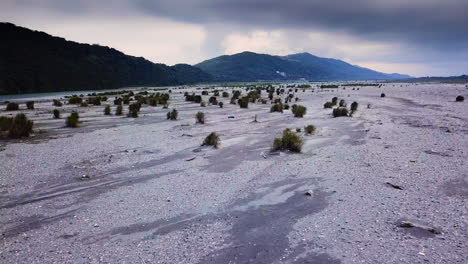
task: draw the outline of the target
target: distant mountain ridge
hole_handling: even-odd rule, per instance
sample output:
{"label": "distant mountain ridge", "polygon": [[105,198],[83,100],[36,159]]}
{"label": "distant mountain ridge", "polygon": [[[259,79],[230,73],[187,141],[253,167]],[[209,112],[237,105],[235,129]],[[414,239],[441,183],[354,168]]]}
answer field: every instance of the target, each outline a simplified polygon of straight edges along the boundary
{"label": "distant mountain ridge", "polygon": [[129,86],[144,86],[175,85],[208,82],[213,80],[211,75],[195,67],[185,64],[171,66],[153,63],[141,57],[133,57],[111,48],[97,45],[82,44],[49,35],[43,32],[34,31],[8,23],[0,23],[0,94],[7,94],[30,93],[75,90],[110,89]]}
{"label": "distant mountain ridge", "polygon": [[217,80],[228,81],[246,81],[269,80],[295,80],[304,78],[310,81],[327,81],[350,80],[389,80],[407,78],[411,76],[398,74],[386,74],[350,64],[340,60],[327,58],[318,57],[308,53],[301,53],[284,56],[277,56],[265,54],[260,54],[252,52],[244,52],[233,55],[225,55],[204,61],[193,66],[195,66],[214,76]]}
{"label": "distant mountain ridge", "polygon": [[424,77],[405,79],[401,81],[408,82],[422,82],[447,83],[468,83],[468,75],[461,75],[459,76],[439,77]]}
{"label": "distant mountain ridge", "polygon": [[384,80],[407,79],[412,77],[406,75],[382,73],[350,64],[340,60],[319,57],[306,53],[302,53],[285,56],[278,56],[248,52],[231,55],[226,55],[207,60],[195,65],[181,64],[170,66],[151,62],[141,57],[130,56],[112,48],[98,45],[83,44],[52,36],[46,33],[16,26],[10,23],[0,23],[0,94],[14,94],[82,90],[91,90],[110,89],[133,86],[159,86],[217,82],[236,82],[265,80],[272,81],[278,81],[297,80],[302,78],[312,81],[365,80]]}

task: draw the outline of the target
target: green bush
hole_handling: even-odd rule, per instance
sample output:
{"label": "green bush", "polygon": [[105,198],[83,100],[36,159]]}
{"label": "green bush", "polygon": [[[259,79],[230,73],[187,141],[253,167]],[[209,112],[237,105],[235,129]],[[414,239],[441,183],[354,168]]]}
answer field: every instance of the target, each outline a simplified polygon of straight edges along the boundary
{"label": "green bush", "polygon": [[223,102],[219,102],[218,104],[220,108],[223,108],[224,105]]}
{"label": "green bush", "polygon": [[111,109],[110,105],[106,105],[104,109],[104,115],[111,115]]}
{"label": "green bush", "polygon": [[28,120],[28,119],[25,114],[20,113],[22,114],[17,114],[13,120],[10,127],[8,131],[8,136],[12,138],[16,138],[29,137],[29,136],[32,132],[33,125],[33,121]]}
{"label": "green bush", "polygon": [[64,104],[60,101],[56,99],[53,99],[53,106],[60,107]]}
{"label": "green bush", "polygon": [[227,98],[229,97],[229,93],[227,92],[222,92],[222,97]]}
{"label": "green bush", "polygon": [[172,120],[177,120],[178,115],[178,111],[175,109],[171,110],[173,111],[167,113],[167,119]]}
{"label": "green bush", "polygon": [[13,118],[12,117],[0,116],[0,131],[8,131],[10,128],[13,122]]}
{"label": "green bush", "polygon": [[290,108],[289,104],[285,104],[284,107],[285,110],[288,110]]}
{"label": "green bush", "polygon": [[27,101],[29,102],[26,102],[27,109],[31,109],[30,110],[34,109],[34,103],[36,102],[32,101]]}
{"label": "green bush", "polygon": [[75,96],[71,96],[69,99],[69,104],[81,104],[83,100],[82,99],[81,97]]}
{"label": "green bush", "polygon": [[114,101],[114,105],[122,105],[122,100],[123,102],[122,98],[118,97],[120,98],[116,98]]}
{"label": "green bush", "polygon": [[140,111],[141,105],[140,103],[133,103],[129,105],[129,110],[128,117],[130,117],[137,118],[138,116],[138,112]]}
{"label": "green bush", "polygon": [[324,108],[332,108],[333,107],[333,103],[331,102],[327,102],[324,104]]}
{"label": "green bush", "polygon": [[297,117],[301,118],[306,114],[307,108],[301,105],[293,105],[292,107],[292,111],[295,117]]}
{"label": "green bush", "polygon": [[301,132],[301,128],[296,128],[296,132],[299,133]]}
{"label": "green bush", "polygon": [[218,103],[217,98],[213,96],[209,98],[209,103],[213,105],[217,105]]}
{"label": "green bush", "polygon": [[460,95],[456,97],[456,102],[463,102],[464,101],[464,97]]}
{"label": "green bush", "polygon": [[348,109],[345,107],[339,107],[334,109],[333,110],[333,116],[335,117],[348,116]]}
{"label": "green bush", "polygon": [[333,97],[331,102],[333,106],[337,104],[338,100],[338,98],[337,97]]}
{"label": "green bush", "polygon": [[301,152],[303,144],[303,139],[297,134],[293,132],[289,129],[285,129],[281,138],[275,138],[272,146],[271,149],[272,152],[289,150],[289,151],[298,153]]}
{"label": "green bush", "polygon": [[54,109],[53,112],[53,116],[55,119],[59,119],[60,117],[60,111],[58,109]]}
{"label": "green bush", "polygon": [[316,129],[317,128],[313,125],[309,125],[305,127],[304,128],[304,129],[307,134],[311,134],[315,133]]}
{"label": "green bush", "polygon": [[218,148],[220,143],[220,139],[218,135],[214,132],[211,132],[204,140],[202,146],[212,146],[216,148]]}
{"label": "green bush", "polygon": [[95,97],[91,97],[87,99],[87,103],[90,104],[94,105],[96,106],[101,105],[101,97],[97,96]]}
{"label": "green bush", "polygon": [[240,108],[248,108],[249,98],[250,97],[242,97],[242,98],[238,100],[238,105],[239,103]]}
{"label": "green bush", "polygon": [[357,111],[358,107],[358,103],[357,102],[353,102],[351,105],[351,112],[353,112]]}
{"label": "green bush", "polygon": [[116,112],[115,110],[115,115],[119,116],[123,114],[123,106],[121,105],[117,105]]}
{"label": "green bush", "polygon": [[78,127],[79,121],[79,114],[76,112],[72,112],[70,116],[67,117],[66,122],[66,126],[69,127],[75,128]]}
{"label": "green bush", "polygon": [[345,100],[343,99],[341,99],[339,103],[339,106],[342,107],[346,107],[347,106]]}
{"label": "green bush", "polygon": [[19,104],[13,102],[9,102],[6,107],[6,111],[14,111],[19,110]]}
{"label": "green bush", "polygon": [[275,104],[270,108],[270,112],[283,112],[283,105],[281,103],[277,103]]}
{"label": "green bush", "polygon": [[200,95],[196,95],[194,98],[194,102],[197,103],[201,103],[202,101],[202,97]]}
{"label": "green bush", "polygon": [[205,123],[205,116],[203,112],[197,112],[195,116],[196,120],[196,123],[203,124]]}

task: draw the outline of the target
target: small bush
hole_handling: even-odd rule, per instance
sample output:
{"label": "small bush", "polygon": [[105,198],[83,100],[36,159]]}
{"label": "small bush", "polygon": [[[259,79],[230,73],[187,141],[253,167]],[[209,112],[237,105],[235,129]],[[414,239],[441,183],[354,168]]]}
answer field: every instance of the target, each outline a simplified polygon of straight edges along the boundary
{"label": "small bush", "polygon": [[280,103],[276,103],[278,104],[275,104],[271,107],[270,112],[283,112],[283,105]]}
{"label": "small bush", "polygon": [[216,148],[218,148],[220,143],[220,139],[218,135],[214,132],[211,132],[204,140],[202,146],[212,146]]}
{"label": "small bush", "polygon": [[167,119],[172,120],[177,120],[178,115],[178,111],[175,109],[171,110],[173,111],[167,113]]}
{"label": "small bush", "polygon": [[301,128],[296,128],[296,132],[299,133],[301,132]]}
{"label": "small bush", "polygon": [[346,107],[347,106],[345,100],[343,99],[341,99],[339,103],[339,106],[342,107]]}
{"label": "small bush", "polygon": [[220,108],[223,108],[224,105],[223,102],[219,102],[218,104]]}
{"label": "small bush", "polygon": [[213,96],[209,98],[209,103],[213,105],[217,105],[218,103],[217,98],[214,96]]}
{"label": "small bush", "polygon": [[222,95],[222,97],[227,98],[229,97],[229,93],[227,92],[223,92]]}
{"label": "small bush", "polygon": [[230,104],[234,104],[235,106],[236,103],[236,99],[235,98],[231,98],[230,103]]}
{"label": "small bush", "polygon": [[333,110],[333,116],[335,117],[348,116],[348,109],[345,107],[339,107],[334,109]]}
{"label": "small bush", "polygon": [[301,105],[293,105],[292,107],[292,111],[294,115],[294,117],[302,118],[306,113],[307,109],[307,108]]}
{"label": "small bush", "polygon": [[18,104],[13,102],[9,102],[6,107],[6,111],[14,111],[19,110],[19,106]]}
{"label": "small bush", "polygon": [[285,104],[284,107],[285,110],[288,110],[290,108],[289,104]]}
{"label": "small bush", "polygon": [[309,125],[305,127],[304,128],[304,129],[306,133],[307,134],[311,134],[315,133],[316,129],[317,128],[313,125]]}
{"label": "small bush", "polygon": [[333,103],[331,102],[327,102],[324,104],[324,108],[332,108],[333,107]]}
{"label": "small bush", "polygon": [[69,127],[75,128],[78,127],[79,121],[79,114],[76,112],[72,112],[70,116],[67,117],[66,122],[66,126]]}
{"label": "small bush", "polygon": [[333,97],[331,102],[333,106],[337,104],[338,100],[338,98],[337,97]]}
{"label": "small bush", "polygon": [[123,102],[122,98],[116,98],[114,101],[114,105],[122,105],[122,100]]}
{"label": "small bush", "polygon": [[242,98],[238,100],[238,105],[239,103],[240,108],[248,108],[249,98],[247,97],[242,97]]}
{"label": "small bush", "polygon": [[0,131],[8,131],[10,128],[13,122],[13,118],[12,117],[0,116]]}
{"label": "small bush", "polygon": [[206,104],[203,100],[200,104],[201,107],[206,107]]}
{"label": "small bush", "polygon": [[351,105],[351,112],[353,112],[357,111],[358,107],[358,103],[357,102],[353,102]]}
{"label": "small bush", "polygon": [[381,93],[381,96],[379,97],[383,97],[381,98],[386,97],[385,93]]}
{"label": "small bush", "polygon": [[203,112],[197,112],[196,116],[195,114],[196,122],[196,123],[203,124],[205,123],[205,116]]}
{"label": "small bush", "polygon": [[137,118],[138,116],[138,112],[140,111],[141,105],[140,103],[133,103],[129,105],[129,110],[128,117],[130,117]]}
{"label": "small bush", "polygon": [[60,117],[60,111],[58,109],[54,109],[53,112],[53,116],[55,119],[59,119]]}
{"label": "small bush", "polygon": [[29,102],[26,102],[27,109],[33,110],[34,108],[34,103],[36,102],[32,101],[27,101]]}
{"label": "small bush", "polygon": [[464,101],[464,97],[460,95],[456,97],[456,102],[463,102]]}
{"label": "small bush", "polygon": [[288,150],[292,152],[297,152],[297,153],[301,152],[301,151],[303,144],[303,139],[297,134],[293,132],[289,129],[285,129],[281,138],[275,138],[272,146],[271,149],[272,152],[279,151],[284,151]]}
{"label": "small bush", "polygon": [[106,105],[104,109],[104,115],[110,115],[111,113],[111,109],[110,105]]}
{"label": "small bush", "polygon": [[53,99],[53,106],[60,107],[64,104],[60,101],[56,99]]}
{"label": "small bush", "polygon": [[81,104],[83,100],[82,99],[82,98],[77,96],[73,96],[69,98],[69,104]]}
{"label": "small bush", "polygon": [[119,116],[123,114],[123,109],[122,105],[117,105],[116,112],[115,110],[115,115]]}
{"label": "small bush", "polygon": [[29,136],[32,132],[33,125],[33,121],[28,120],[28,118],[23,114],[17,114],[13,120],[10,127],[8,131],[8,136],[12,138],[16,138],[29,137]]}

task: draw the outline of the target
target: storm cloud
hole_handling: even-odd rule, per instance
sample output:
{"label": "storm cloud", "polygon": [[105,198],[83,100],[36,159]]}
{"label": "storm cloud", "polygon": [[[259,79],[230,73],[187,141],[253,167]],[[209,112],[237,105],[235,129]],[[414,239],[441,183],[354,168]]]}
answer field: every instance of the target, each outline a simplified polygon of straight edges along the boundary
{"label": "storm cloud", "polygon": [[[446,75],[464,73],[459,67],[468,67],[468,17],[465,12],[468,8],[468,0],[411,0],[330,0],[326,1],[308,0],[197,0],[160,0],[156,1],[144,0],[92,1],[88,0],[76,1],[42,0],[7,0],[0,3],[0,14],[19,22],[27,20],[22,15],[28,14],[26,10],[30,10],[39,21],[41,12],[52,13],[65,20],[82,21],[89,17],[125,24],[144,18],[152,18],[204,28],[203,36],[204,42],[198,41],[200,54],[194,54],[194,58],[206,58],[224,53],[231,53],[245,47],[254,51],[283,53],[299,51],[319,52],[318,56],[333,56],[366,66],[388,65],[377,70],[394,69],[415,70],[409,73],[419,75]],[[369,48],[369,54],[363,49],[359,49],[359,45]],[[187,62],[193,62],[192,58],[187,58]],[[140,55],[152,57],[147,54]]]}

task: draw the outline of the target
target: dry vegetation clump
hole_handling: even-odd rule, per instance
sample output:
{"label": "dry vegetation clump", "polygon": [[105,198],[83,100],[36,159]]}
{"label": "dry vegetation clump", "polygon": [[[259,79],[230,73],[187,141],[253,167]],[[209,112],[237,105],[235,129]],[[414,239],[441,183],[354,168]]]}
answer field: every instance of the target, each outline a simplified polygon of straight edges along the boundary
{"label": "dry vegetation clump", "polygon": [[104,115],[111,115],[111,109],[110,105],[106,105],[104,109]]}
{"label": "dry vegetation clump", "polygon": [[59,119],[60,117],[60,111],[58,109],[54,109],[53,111],[53,115],[54,119]]}
{"label": "dry vegetation clump", "polygon": [[29,120],[28,119],[25,114],[20,113],[22,114],[18,114],[13,118],[0,118],[4,121],[0,121],[1,125],[0,123],[1,130],[5,130],[8,131],[8,137],[12,138],[16,138],[29,137],[29,136],[32,132],[33,125],[33,121]]}
{"label": "dry vegetation clump", "polygon": [[300,153],[302,149],[303,143],[303,139],[297,134],[293,132],[289,129],[284,129],[282,137],[274,139],[273,146],[271,147],[271,151],[273,152],[280,151],[284,151],[288,150],[292,152]]}
{"label": "dry vegetation clump", "polygon": [[35,102],[33,101],[27,101],[26,104],[27,109],[33,110],[34,108],[34,106]]}
{"label": "dry vegetation clump", "polygon": [[249,97],[242,97],[242,98],[238,100],[238,105],[239,103],[240,108],[248,108],[249,101]]}
{"label": "dry vegetation clump", "polygon": [[123,106],[121,105],[117,105],[116,112],[115,110],[115,115],[119,116],[123,114]]}
{"label": "dry vegetation clump", "polygon": [[283,105],[281,103],[277,103],[275,104],[270,108],[270,112],[281,112],[282,114],[283,110]]}
{"label": "dry vegetation clump", "polygon": [[73,112],[67,117],[66,122],[66,126],[69,127],[75,128],[78,127],[79,123],[79,114],[77,112]]}
{"label": "dry vegetation clump", "polygon": [[307,125],[309,126],[305,126],[304,129],[306,133],[307,134],[311,134],[315,133],[316,129],[317,128],[313,125]]}
{"label": "dry vegetation clump", "polygon": [[218,148],[220,143],[220,139],[218,135],[214,132],[211,132],[204,140],[202,146],[212,146],[216,148]]}
{"label": "dry vegetation clump", "polygon": [[75,96],[71,96],[69,99],[69,104],[81,104],[83,101],[81,97]]}
{"label": "dry vegetation clump", "polygon": [[353,102],[351,105],[350,111],[351,109],[351,114],[355,112],[356,110],[357,112],[358,107],[358,103],[357,102]]}
{"label": "dry vegetation clump", "polygon": [[196,123],[203,124],[205,123],[205,114],[202,112],[197,112],[195,116],[196,122]]}
{"label": "dry vegetation clump", "polygon": [[292,109],[292,113],[293,111],[294,117],[296,117],[301,118],[306,114],[307,108],[301,105],[297,105],[295,104],[291,107]]}
{"label": "dry vegetation clump", "polygon": [[217,98],[214,96],[213,96],[209,98],[209,103],[213,105],[217,105],[218,103]]}
{"label": "dry vegetation clump", "polygon": [[56,99],[53,99],[53,106],[60,107],[64,104],[60,101]]}
{"label": "dry vegetation clump", "polygon": [[223,93],[222,91],[222,97],[227,98],[229,97],[229,93],[224,91]]}
{"label": "dry vegetation clump", "polygon": [[464,101],[464,97],[460,95],[456,97],[456,102],[463,102]]}
{"label": "dry vegetation clump", "polygon": [[333,116],[335,117],[348,116],[348,109],[345,107],[339,107],[334,109],[333,110]]}
{"label": "dry vegetation clump", "polygon": [[173,109],[173,110],[167,113],[167,119],[170,120],[177,120],[178,115],[178,111],[175,109]]}
{"label": "dry vegetation clump", "polygon": [[119,106],[117,105],[122,105],[123,99],[119,97],[118,99],[117,96],[115,100],[114,98],[113,104]]}
{"label": "dry vegetation clump", "polygon": [[6,111],[15,111],[19,110],[19,105],[18,103],[10,102],[9,102],[6,107]]}
{"label": "dry vegetation clump", "polygon": [[327,102],[324,104],[324,108],[332,108],[333,107],[333,103],[331,102]]}
{"label": "dry vegetation clump", "polygon": [[130,104],[128,108],[129,108],[128,118],[129,117],[137,118],[138,116],[139,110],[140,112],[141,104],[139,103],[133,103],[131,104]]}
{"label": "dry vegetation clump", "polygon": [[338,102],[338,98],[337,97],[333,97],[331,102],[334,107]]}
{"label": "dry vegetation clump", "polygon": [[218,104],[220,108],[223,108],[224,105],[223,102],[219,102]]}

